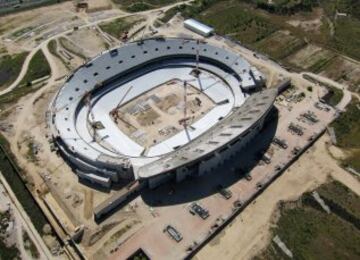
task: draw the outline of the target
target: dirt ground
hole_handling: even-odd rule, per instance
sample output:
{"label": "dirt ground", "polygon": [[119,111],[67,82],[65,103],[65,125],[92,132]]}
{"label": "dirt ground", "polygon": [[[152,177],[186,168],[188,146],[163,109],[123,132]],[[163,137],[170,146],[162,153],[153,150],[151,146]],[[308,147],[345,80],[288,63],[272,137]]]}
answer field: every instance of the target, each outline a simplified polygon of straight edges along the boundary
{"label": "dirt ground", "polygon": [[74,12],[75,8],[71,2],[63,2],[65,3],[49,6],[43,7],[9,15],[0,17],[0,30],[3,32],[15,31],[25,27],[34,26],[34,27],[52,22],[57,19],[65,19],[63,20],[69,19],[73,16],[72,12]]}
{"label": "dirt ground", "polygon": [[67,36],[72,42],[76,43],[76,45],[82,48],[87,56],[89,57],[93,57],[106,49],[106,47],[102,38],[101,37],[100,33],[97,31],[95,27],[87,27],[72,33]]}
{"label": "dirt ground", "polygon": [[308,32],[315,33],[320,33],[320,30],[323,23],[322,19],[323,11],[321,8],[315,8],[310,17],[305,16],[301,17],[299,16],[295,16],[294,19],[288,20],[287,23],[295,27],[301,28],[302,29]]}
{"label": "dirt ground", "polygon": [[336,161],[330,156],[325,145],[329,140],[328,136],[323,136],[315,145],[294,164],[275,182],[268,187],[261,196],[252,203],[226,228],[197,254],[195,258],[199,260],[206,259],[250,259],[255,256],[258,252],[266,247],[270,238],[270,229],[272,225],[272,220],[276,214],[277,203],[280,201],[296,200],[303,192],[313,189],[326,181],[331,177],[341,182],[360,196],[360,182],[337,165]]}
{"label": "dirt ground", "polygon": [[[113,118],[121,130],[128,135],[138,143],[147,147],[149,147],[156,143],[160,142],[169,138],[182,130],[183,126],[178,121],[184,118],[184,92],[183,83],[178,80],[171,80],[153,89],[142,96],[134,99],[119,108]],[[214,107],[214,102],[207,96],[201,93],[195,88],[188,84],[187,90],[187,123],[190,124],[196,121]]]}
{"label": "dirt ground", "polygon": [[87,2],[89,7],[87,12],[93,12],[105,10],[112,9],[113,5],[112,1],[108,0],[88,0]]}

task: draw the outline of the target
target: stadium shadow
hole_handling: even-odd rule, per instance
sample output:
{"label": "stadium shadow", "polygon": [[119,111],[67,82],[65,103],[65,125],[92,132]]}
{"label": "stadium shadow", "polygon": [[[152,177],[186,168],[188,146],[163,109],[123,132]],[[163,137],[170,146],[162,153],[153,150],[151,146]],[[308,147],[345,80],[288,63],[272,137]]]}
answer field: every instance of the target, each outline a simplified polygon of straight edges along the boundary
{"label": "stadium shadow", "polygon": [[175,180],[160,186],[152,190],[148,189],[143,190],[140,195],[145,203],[152,207],[179,204],[191,202],[210,196],[218,192],[219,185],[226,188],[243,178],[247,172],[248,172],[258,164],[262,156],[270,145],[275,135],[278,124],[278,111],[275,107],[268,117],[263,128],[255,138],[251,141],[249,145],[236,154],[233,159],[227,161],[215,169],[210,173],[200,177],[189,177],[180,183],[176,183]]}

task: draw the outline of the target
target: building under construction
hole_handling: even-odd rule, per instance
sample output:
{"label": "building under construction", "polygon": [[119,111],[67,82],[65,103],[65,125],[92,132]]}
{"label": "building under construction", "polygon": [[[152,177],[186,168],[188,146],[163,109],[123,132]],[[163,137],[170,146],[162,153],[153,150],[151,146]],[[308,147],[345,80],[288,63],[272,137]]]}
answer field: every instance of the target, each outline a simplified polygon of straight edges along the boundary
{"label": "building under construction", "polygon": [[50,123],[53,137],[61,153],[79,177],[100,185],[108,187],[122,179],[134,179],[151,188],[172,179],[180,181],[189,176],[199,176],[211,171],[214,167],[233,155],[249,143],[262,127],[265,118],[271,109],[277,93],[276,89],[261,89],[264,84],[263,76],[243,58],[236,54],[197,40],[173,38],[156,38],[129,43],[122,47],[105,52],[77,69],[67,80],[50,105]]}

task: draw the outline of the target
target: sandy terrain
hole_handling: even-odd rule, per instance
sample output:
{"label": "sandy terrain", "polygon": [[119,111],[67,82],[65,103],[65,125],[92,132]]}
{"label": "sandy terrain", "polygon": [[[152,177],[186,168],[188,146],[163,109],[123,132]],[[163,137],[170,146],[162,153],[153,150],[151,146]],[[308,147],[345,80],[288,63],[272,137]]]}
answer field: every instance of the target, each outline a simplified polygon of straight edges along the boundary
{"label": "sandy terrain", "polygon": [[96,27],[90,27],[92,28],[87,27],[67,35],[67,36],[71,41],[84,50],[83,52],[89,57],[93,57],[106,49],[104,42],[101,37],[100,33],[96,30]]}
{"label": "sandy terrain", "polygon": [[250,259],[260,251],[265,248],[270,238],[270,233],[271,221],[275,213],[278,202],[282,200],[296,200],[300,195],[306,191],[314,188],[325,182],[331,177],[341,182],[360,196],[360,182],[337,165],[336,161],[328,154],[326,144],[329,140],[328,136],[323,136],[313,147],[294,164],[275,182],[259,197],[250,205],[223,231],[197,254],[196,259]]}
{"label": "sandy terrain", "polygon": [[112,1],[108,0],[87,0],[88,5],[88,9],[87,12],[93,12],[105,10],[110,9],[114,6],[113,5]]}

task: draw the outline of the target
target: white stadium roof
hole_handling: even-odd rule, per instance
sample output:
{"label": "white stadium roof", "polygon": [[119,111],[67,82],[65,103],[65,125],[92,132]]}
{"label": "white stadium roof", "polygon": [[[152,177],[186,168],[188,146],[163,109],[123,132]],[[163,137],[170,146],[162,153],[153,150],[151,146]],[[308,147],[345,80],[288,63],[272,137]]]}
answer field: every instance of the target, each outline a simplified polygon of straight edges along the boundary
{"label": "white stadium roof", "polygon": [[[250,122],[255,122],[269,107],[273,103],[274,93],[265,93],[267,101],[256,101],[260,109],[255,109],[241,129],[224,127],[223,122],[228,122],[226,118],[233,118],[231,121],[243,118],[251,109],[250,104],[243,108],[248,96],[241,91],[249,86],[255,86],[256,82],[252,77],[251,68],[248,62],[239,56],[222,48],[215,47],[195,40],[183,39],[168,39],[158,38],[131,43],[120,48],[105,52],[77,70],[70,76],[55,98],[52,104],[51,128],[61,150],[69,156],[71,160],[82,166],[82,171],[94,169],[98,172],[107,172],[109,168],[113,170],[131,165],[139,172],[138,176],[144,178],[156,175],[175,166],[183,165],[193,160],[200,158],[224,145],[246,130]],[[192,131],[186,134],[184,130],[165,140],[154,145],[144,152],[144,148],[135,142],[118,128],[108,114],[124,96],[130,86],[134,86],[122,102],[124,103],[141,95],[147,91],[170,79],[177,78],[184,80],[191,78],[190,71],[197,66],[204,72],[200,75],[199,80],[191,83],[195,88],[202,89],[206,95],[216,103],[221,103],[213,108],[199,120],[193,124]],[[91,109],[95,121],[101,121],[104,128],[96,131],[97,137],[95,141],[89,125],[89,108],[83,101],[88,93],[91,93]],[[231,135],[222,135],[216,145],[208,143],[209,139],[203,139],[210,128],[212,133],[221,133],[222,128],[231,130]],[[196,65],[195,55],[198,51],[200,56],[200,63]],[[240,110],[242,117],[235,113]],[[206,77],[211,74],[216,77]],[[187,159],[186,154],[192,154]],[[228,102],[223,103],[226,98]],[[100,163],[103,167],[98,167]]]}

